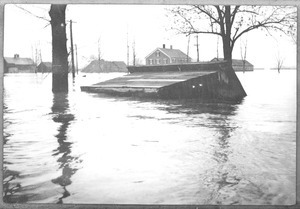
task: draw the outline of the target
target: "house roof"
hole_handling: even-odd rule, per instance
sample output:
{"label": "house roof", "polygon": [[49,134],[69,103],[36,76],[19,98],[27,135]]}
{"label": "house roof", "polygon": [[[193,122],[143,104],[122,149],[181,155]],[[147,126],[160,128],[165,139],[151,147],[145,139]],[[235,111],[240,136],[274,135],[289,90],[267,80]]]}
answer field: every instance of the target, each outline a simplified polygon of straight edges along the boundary
{"label": "house roof", "polygon": [[[160,48],[157,48],[147,56],[146,55],[146,59],[151,55],[158,50],[160,51],[170,58],[187,58],[187,55],[180,50],[178,49],[161,48]],[[189,59],[191,59],[190,56]]]}
{"label": "house roof", "polygon": [[[232,59],[232,65],[237,66],[243,66],[244,62],[243,64],[243,60],[236,59]],[[210,61],[224,61],[224,59],[222,58],[214,58]],[[245,61],[245,65],[248,65],[253,66],[253,64],[252,64],[246,60]]]}
{"label": "house roof", "polygon": [[171,49],[163,48],[159,48],[159,50],[160,50],[169,56],[173,58],[174,57],[179,58],[183,57],[181,58],[185,58],[188,56],[180,50],[178,49]]}
{"label": "house roof", "polygon": [[34,63],[32,59],[28,58],[22,58],[6,57],[4,58],[5,60],[8,64],[19,65],[34,65]]}
{"label": "house roof", "polygon": [[92,62],[85,67],[82,71],[83,72],[88,73],[92,73],[109,72],[126,72],[128,71],[125,63],[121,61],[115,61],[93,60]]}

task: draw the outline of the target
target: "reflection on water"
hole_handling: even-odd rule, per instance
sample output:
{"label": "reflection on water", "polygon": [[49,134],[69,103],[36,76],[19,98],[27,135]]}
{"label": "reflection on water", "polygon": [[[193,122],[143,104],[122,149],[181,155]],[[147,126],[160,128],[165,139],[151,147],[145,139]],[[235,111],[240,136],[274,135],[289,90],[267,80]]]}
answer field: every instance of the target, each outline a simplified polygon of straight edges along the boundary
{"label": "reflection on water", "polygon": [[238,75],[248,95],[240,104],[206,102],[194,100],[158,100],[131,98],[115,98],[104,95],[81,92],[78,86],[107,79],[118,75],[106,74],[78,76],[76,82],[70,82],[69,93],[51,94],[51,77],[45,79],[38,75],[22,75],[6,74],[4,80],[4,168],[3,194],[5,202],[52,203],[138,204],[295,204],[295,168],[296,116],[295,71],[281,72],[280,75],[271,71],[265,72],[260,71],[251,73],[243,73]]}
{"label": "reflection on water", "polygon": [[57,138],[58,145],[57,149],[53,150],[53,156],[60,156],[57,161],[59,164],[59,168],[62,172],[62,175],[56,178],[51,180],[54,184],[58,184],[62,186],[64,191],[62,197],[60,197],[58,203],[63,203],[62,199],[70,196],[70,194],[65,187],[72,183],[71,176],[79,169],[75,168],[72,168],[72,163],[78,159],[78,157],[72,157],[71,152],[72,142],[68,142],[67,134],[68,128],[70,124],[75,118],[73,114],[68,113],[69,109],[68,94],[66,93],[55,93],[53,99],[53,105],[51,109],[53,116],[53,121],[60,124],[57,135],[54,136]]}

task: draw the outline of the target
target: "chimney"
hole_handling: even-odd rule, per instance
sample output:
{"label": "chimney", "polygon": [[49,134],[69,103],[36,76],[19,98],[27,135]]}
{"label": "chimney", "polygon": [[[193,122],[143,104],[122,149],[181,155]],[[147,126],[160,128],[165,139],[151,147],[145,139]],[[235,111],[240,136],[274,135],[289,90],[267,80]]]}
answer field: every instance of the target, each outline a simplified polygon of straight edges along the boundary
{"label": "chimney", "polygon": [[15,58],[19,58],[19,54],[14,54],[14,58],[17,59]]}
{"label": "chimney", "polygon": [[170,45],[170,49],[173,49],[172,45]]}
{"label": "chimney", "polygon": [[163,44],[163,48],[165,48],[165,44]]}

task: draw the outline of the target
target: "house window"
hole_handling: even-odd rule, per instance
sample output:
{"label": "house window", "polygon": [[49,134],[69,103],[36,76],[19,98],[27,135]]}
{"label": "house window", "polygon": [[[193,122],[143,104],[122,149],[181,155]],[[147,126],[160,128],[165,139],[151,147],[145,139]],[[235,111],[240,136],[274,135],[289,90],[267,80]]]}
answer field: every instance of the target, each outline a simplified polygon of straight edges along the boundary
{"label": "house window", "polygon": [[174,58],[172,58],[172,63],[175,63],[176,61],[176,59]]}
{"label": "house window", "polygon": [[164,58],[164,64],[167,64],[167,60],[168,59]]}
{"label": "house window", "polygon": [[156,59],[156,64],[160,64],[160,60],[158,59]]}
{"label": "house window", "polygon": [[160,52],[158,51],[156,51],[156,57],[159,57],[160,56]]}
{"label": "house window", "polygon": [[149,59],[149,65],[153,65],[153,60],[151,59]]}

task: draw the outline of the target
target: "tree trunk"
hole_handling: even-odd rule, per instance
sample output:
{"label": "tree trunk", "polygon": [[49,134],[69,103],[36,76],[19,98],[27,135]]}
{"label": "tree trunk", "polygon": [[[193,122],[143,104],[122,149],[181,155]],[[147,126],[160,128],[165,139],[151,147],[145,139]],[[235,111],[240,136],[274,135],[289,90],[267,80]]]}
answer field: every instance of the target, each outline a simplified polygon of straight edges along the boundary
{"label": "tree trunk", "polygon": [[67,41],[66,36],[65,12],[67,5],[60,5],[52,4],[49,13],[51,19],[52,39],[52,92],[68,92],[68,56],[66,42]]}
{"label": "tree trunk", "polygon": [[232,23],[231,22],[231,13],[230,6],[225,6],[225,15],[224,13],[225,21],[225,33],[223,37],[223,46],[224,60],[228,61],[230,64],[231,66],[232,64],[232,51],[233,47],[231,44],[231,27]]}

